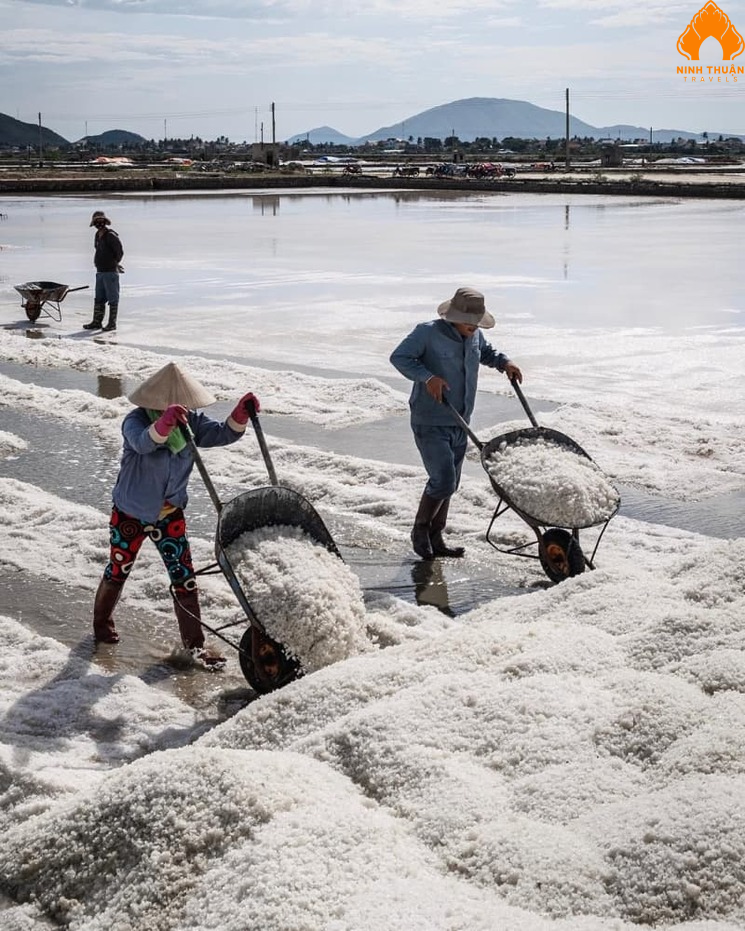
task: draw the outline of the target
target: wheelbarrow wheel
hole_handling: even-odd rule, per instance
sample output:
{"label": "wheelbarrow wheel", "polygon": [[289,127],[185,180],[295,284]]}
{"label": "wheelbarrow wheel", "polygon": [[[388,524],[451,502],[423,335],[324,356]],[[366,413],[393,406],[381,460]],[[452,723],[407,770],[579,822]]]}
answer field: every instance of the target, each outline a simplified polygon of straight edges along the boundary
{"label": "wheelbarrow wheel", "polygon": [[298,661],[288,657],[282,645],[254,627],[248,627],[239,644],[239,663],[244,676],[251,687],[259,694],[267,694],[282,687],[302,675],[302,671]]}
{"label": "wheelbarrow wheel", "polygon": [[37,321],[41,313],[42,306],[41,302],[28,299],[25,304],[24,307],[26,315],[29,321],[33,323]]}
{"label": "wheelbarrow wheel", "polygon": [[578,541],[570,532],[556,527],[547,531],[542,535],[539,547],[539,556],[542,567],[546,574],[552,581],[557,583],[584,572],[585,566],[585,558]]}

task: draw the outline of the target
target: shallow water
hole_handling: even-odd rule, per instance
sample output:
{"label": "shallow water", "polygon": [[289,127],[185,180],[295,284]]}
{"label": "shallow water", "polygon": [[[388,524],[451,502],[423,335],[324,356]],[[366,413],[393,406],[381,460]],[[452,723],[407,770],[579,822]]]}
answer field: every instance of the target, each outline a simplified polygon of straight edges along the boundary
{"label": "shallow water", "polygon": [[[666,333],[739,322],[745,306],[740,268],[739,237],[745,206],[736,202],[592,196],[455,194],[432,192],[239,192],[191,194],[121,195],[0,199],[0,210],[9,216],[1,228],[0,307],[6,325],[24,317],[13,284],[43,278],[78,286],[93,283],[90,210],[103,201],[126,247],[119,335],[129,343],[167,346],[253,360],[389,376],[388,354],[403,333],[452,293],[455,283],[468,282],[484,291],[498,320],[494,343],[499,346],[504,328],[518,336],[521,322],[598,331],[611,327],[656,327]],[[90,314],[91,292],[70,293],[61,305],[64,332],[77,331]]]}

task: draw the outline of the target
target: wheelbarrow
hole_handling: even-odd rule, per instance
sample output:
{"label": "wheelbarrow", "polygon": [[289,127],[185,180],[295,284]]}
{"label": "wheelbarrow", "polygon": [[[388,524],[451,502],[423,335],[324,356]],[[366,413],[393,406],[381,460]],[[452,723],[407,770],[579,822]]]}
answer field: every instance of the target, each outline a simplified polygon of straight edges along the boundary
{"label": "wheelbarrow", "polygon": [[61,303],[69,293],[76,291],[87,289],[88,285],[72,288],[65,284],[48,281],[34,281],[14,286],[15,290],[19,293],[22,299],[22,306],[29,321],[36,322],[40,316],[47,316],[56,321],[61,323]]}
{"label": "wheelbarrow", "polygon": [[[218,627],[212,627],[200,620],[202,627],[238,652],[239,663],[245,679],[257,693],[265,694],[275,690],[302,676],[303,671],[298,659],[287,655],[284,647],[269,635],[240,582],[226,550],[241,534],[266,526],[289,526],[299,528],[342,560],[340,552],[324,523],[309,501],[297,492],[279,485],[255,407],[249,415],[272,485],[244,492],[224,503],[220,499],[188,426],[183,428],[197,467],[218,515],[215,542],[216,562],[196,571],[196,575],[222,572],[245,615],[249,625],[238,640],[225,634],[226,630],[245,624],[244,618]],[[172,587],[173,598],[177,597]]]}
{"label": "wheelbarrow", "polygon": [[[507,447],[544,441],[584,460],[593,461],[587,452],[571,438],[558,431],[539,426],[517,381],[513,378],[511,383],[533,427],[510,431],[483,443],[445,397],[443,402],[480,452],[481,462],[498,497],[498,502],[486,533],[486,541],[500,553],[538,559],[545,573],[552,581],[557,583],[595,567],[594,561],[602,537],[610,521],[620,508],[620,496],[615,488],[608,483],[613,493],[591,517],[573,526],[552,522],[546,515],[532,514],[517,502],[513,490],[504,487],[493,475],[488,465],[494,456],[502,454]],[[534,532],[535,540],[505,549],[491,537],[496,520],[508,510],[514,511]],[[597,528],[596,539],[590,555],[584,553],[580,545],[579,530]]]}

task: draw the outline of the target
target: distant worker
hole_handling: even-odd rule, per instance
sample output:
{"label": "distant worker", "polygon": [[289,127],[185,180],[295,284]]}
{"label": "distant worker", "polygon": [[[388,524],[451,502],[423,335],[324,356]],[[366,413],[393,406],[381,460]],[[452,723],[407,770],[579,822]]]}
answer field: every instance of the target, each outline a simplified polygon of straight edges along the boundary
{"label": "distant worker", "polygon": [[465,421],[469,422],[474,409],[480,364],[493,368],[522,383],[522,371],[503,353],[497,352],[485,338],[479,329],[494,327],[494,318],[486,309],[483,294],[471,288],[462,287],[457,289],[452,299],[438,306],[439,319],[418,324],[391,354],[390,361],[404,376],[414,382],[410,396],[411,426],[428,478],[415,518],[411,537],[413,549],[422,559],[430,560],[436,557],[463,557],[464,547],[449,547],[443,537],[448,517],[450,498],[458,488],[467,446],[467,434],[442,402],[445,397]]}
{"label": "distant worker", "polygon": [[[120,263],[123,257],[123,248],[119,236],[114,230],[109,228],[111,223],[103,211],[94,211],[89,225],[96,228],[94,239],[94,263],[96,271],[93,317],[91,322],[82,327],[87,330],[100,330],[107,332],[116,330],[120,291],[119,276],[124,270]],[[103,326],[103,322],[107,301],[109,306],[108,322]]]}

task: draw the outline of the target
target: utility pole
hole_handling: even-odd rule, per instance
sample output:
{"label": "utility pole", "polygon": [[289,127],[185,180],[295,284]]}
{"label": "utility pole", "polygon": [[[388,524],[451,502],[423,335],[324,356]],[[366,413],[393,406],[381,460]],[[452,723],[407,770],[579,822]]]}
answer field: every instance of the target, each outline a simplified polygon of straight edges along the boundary
{"label": "utility pole", "polygon": [[42,137],[42,119],[41,112],[38,113],[39,137],[39,167],[42,167],[43,163]]}
{"label": "utility pole", "polygon": [[567,173],[570,169],[570,156],[569,139],[570,125],[569,102],[569,88],[566,88],[565,93],[566,110],[565,123],[566,123],[565,128],[565,166]]}
{"label": "utility pole", "polygon": [[653,133],[652,127],[650,127],[649,139],[650,147],[653,143],[653,137],[652,133]]}
{"label": "utility pole", "polygon": [[275,112],[275,104],[273,101],[271,105],[272,139],[271,152],[269,159],[267,159],[267,163],[272,167],[277,167],[278,161],[276,146],[276,135]]}

